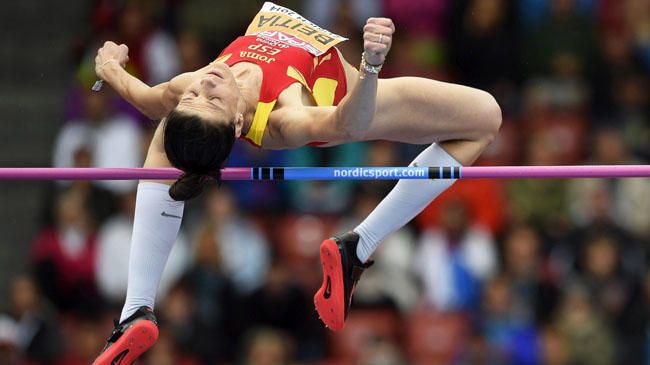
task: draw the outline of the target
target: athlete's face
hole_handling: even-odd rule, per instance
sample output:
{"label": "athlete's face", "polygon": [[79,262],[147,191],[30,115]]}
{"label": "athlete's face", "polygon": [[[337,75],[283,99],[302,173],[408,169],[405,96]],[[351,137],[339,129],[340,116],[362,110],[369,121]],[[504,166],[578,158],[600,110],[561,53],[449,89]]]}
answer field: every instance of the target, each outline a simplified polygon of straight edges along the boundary
{"label": "athlete's face", "polygon": [[176,109],[187,114],[195,114],[212,123],[232,123],[237,120],[238,114],[237,107],[239,102],[242,97],[234,76],[228,66],[222,63],[216,63],[187,88],[181,97],[181,99]]}

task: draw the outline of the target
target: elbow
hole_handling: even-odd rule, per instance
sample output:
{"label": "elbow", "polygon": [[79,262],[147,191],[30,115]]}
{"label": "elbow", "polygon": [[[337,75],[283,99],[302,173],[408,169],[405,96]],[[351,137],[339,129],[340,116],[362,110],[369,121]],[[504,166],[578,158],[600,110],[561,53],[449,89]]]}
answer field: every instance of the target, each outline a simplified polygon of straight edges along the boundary
{"label": "elbow", "polygon": [[336,126],[341,135],[342,139],[352,141],[360,141],[365,139],[371,122],[373,118],[363,118],[351,119],[350,117],[346,117],[343,113],[338,112],[336,116],[337,120]]}
{"label": "elbow", "polygon": [[342,128],[342,133],[345,140],[359,141],[364,140],[367,132],[367,129],[362,129],[352,128],[347,126]]}

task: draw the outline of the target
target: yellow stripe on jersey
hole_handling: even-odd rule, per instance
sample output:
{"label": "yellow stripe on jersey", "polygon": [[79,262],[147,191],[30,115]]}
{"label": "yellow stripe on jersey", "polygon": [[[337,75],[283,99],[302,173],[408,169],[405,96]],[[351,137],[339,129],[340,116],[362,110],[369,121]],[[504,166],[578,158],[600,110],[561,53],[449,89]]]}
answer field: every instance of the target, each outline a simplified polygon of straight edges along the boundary
{"label": "yellow stripe on jersey", "polygon": [[224,55],[218,58],[212,62],[211,63],[211,64],[216,63],[225,63],[232,55],[232,53],[231,53]]}
{"label": "yellow stripe on jersey", "polygon": [[277,100],[272,101],[267,103],[263,102],[258,102],[256,110],[250,129],[245,137],[254,143],[258,146],[261,146],[264,133],[265,129],[267,125],[270,114]]}
{"label": "yellow stripe on jersey", "polygon": [[295,68],[291,66],[290,65],[287,69],[287,75],[298,81],[306,88],[311,92],[311,90],[306,81],[303,75],[300,71]]}
{"label": "yellow stripe on jersey", "polygon": [[314,84],[313,90],[312,94],[318,106],[332,106],[334,102],[335,94],[338,83],[338,81],[333,79],[327,78],[318,78]]}

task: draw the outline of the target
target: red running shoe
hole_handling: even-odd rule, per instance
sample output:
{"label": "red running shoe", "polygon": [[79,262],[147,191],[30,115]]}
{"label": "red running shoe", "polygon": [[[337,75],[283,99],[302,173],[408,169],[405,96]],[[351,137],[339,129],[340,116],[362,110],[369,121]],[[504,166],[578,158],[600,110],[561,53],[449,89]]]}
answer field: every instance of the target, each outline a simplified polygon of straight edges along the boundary
{"label": "red running shoe", "polygon": [[356,250],[359,239],[359,235],[353,232],[349,232],[339,237],[333,237],[324,241],[320,247],[320,254],[323,273],[323,284],[314,296],[314,303],[320,319],[329,329],[336,331],[343,329],[347,316],[356,285],[364,270],[373,265],[373,260],[363,264],[358,258]]}
{"label": "red running shoe", "polygon": [[156,341],[158,337],[158,324],[155,316],[150,308],[142,306],[132,315],[121,323],[115,323],[115,328],[101,353],[92,364],[95,365],[131,365],[138,357],[152,346]]}

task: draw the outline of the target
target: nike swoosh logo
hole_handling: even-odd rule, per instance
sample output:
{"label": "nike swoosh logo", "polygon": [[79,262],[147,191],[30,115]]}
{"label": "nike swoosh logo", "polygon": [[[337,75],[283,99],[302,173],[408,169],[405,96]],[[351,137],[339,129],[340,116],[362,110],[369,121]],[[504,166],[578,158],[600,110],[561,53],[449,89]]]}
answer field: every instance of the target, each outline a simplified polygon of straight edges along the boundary
{"label": "nike swoosh logo", "polygon": [[126,349],[115,357],[111,362],[110,365],[121,365],[124,359],[129,351],[130,350]]}
{"label": "nike swoosh logo", "polygon": [[331,295],[331,281],[330,276],[327,276],[327,280],[325,290],[323,295],[325,299],[329,299]]}
{"label": "nike swoosh logo", "polygon": [[169,214],[164,211],[161,214],[161,216],[166,217],[181,219],[183,218],[180,216]]}

